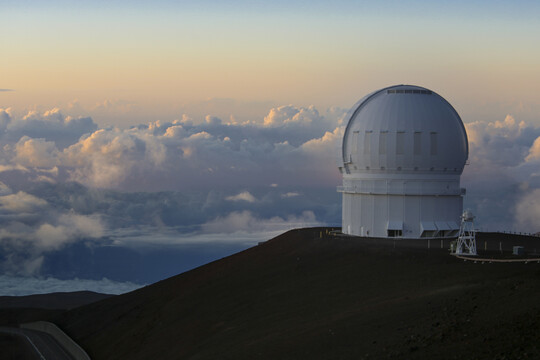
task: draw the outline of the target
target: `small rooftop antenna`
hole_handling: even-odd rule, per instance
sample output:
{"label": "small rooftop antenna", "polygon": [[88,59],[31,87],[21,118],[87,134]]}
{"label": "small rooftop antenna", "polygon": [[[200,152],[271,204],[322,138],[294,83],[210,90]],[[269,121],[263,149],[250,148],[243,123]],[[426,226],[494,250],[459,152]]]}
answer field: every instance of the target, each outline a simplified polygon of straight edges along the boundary
{"label": "small rooftop antenna", "polygon": [[458,255],[464,255],[475,256],[477,255],[475,235],[474,224],[474,219],[475,217],[470,210],[465,210],[461,216],[461,223],[455,254]]}

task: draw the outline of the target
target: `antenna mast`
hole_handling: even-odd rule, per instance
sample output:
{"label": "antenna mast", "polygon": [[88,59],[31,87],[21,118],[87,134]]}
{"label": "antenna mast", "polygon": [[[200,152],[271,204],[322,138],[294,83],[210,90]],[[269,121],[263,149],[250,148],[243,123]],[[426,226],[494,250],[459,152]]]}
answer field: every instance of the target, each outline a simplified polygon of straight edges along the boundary
{"label": "antenna mast", "polygon": [[464,255],[475,256],[477,255],[475,235],[474,224],[474,219],[475,217],[470,210],[465,210],[461,217],[461,223],[455,254],[458,255]]}

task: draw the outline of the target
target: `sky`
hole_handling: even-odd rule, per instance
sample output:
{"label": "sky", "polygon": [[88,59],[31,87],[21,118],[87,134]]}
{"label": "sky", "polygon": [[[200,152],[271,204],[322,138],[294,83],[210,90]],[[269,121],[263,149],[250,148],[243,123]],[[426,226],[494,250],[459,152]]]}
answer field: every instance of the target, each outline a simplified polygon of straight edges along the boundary
{"label": "sky", "polygon": [[76,282],[92,290],[116,293],[147,284],[256,244],[292,227],[341,224],[341,203],[336,187],[342,181],[336,165],[348,109],[365,94],[386,86],[403,83],[424,86],[442,95],[456,108],[467,128],[470,148],[469,162],[461,179],[467,190],[464,204],[476,213],[479,226],[485,230],[540,231],[540,100],[537,89],[540,82],[540,48],[536,46],[540,32],[540,3],[533,1],[244,1],[22,1],[0,0],[0,49],[0,282],[3,295],[20,295],[49,289],[73,289]]}

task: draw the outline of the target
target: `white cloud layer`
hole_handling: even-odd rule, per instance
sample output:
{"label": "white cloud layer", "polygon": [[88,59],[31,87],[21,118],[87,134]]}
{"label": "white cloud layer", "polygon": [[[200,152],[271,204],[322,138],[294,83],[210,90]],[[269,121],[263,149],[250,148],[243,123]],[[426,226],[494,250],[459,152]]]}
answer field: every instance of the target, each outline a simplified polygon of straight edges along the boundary
{"label": "white cloud layer", "polygon": [[75,142],[84,134],[97,130],[97,126],[90,117],[78,117],[64,116],[58,108],[53,109],[40,113],[36,111],[29,111],[26,115],[21,118],[12,118],[10,109],[0,109],[0,132],[2,132],[2,140],[10,142],[17,142],[22,136],[27,136],[35,139],[39,138],[55,142],[56,146],[61,149]]}
{"label": "white cloud layer", "polygon": [[45,253],[58,250],[70,243],[79,239],[98,238],[103,235],[103,227],[99,215],[88,215],[76,214],[73,210],[62,209],[43,199],[23,191],[14,192],[5,184],[0,182],[0,269],[5,273],[12,273],[29,275],[37,273],[42,265]]}
{"label": "white cloud layer", "polygon": [[[289,105],[271,109],[263,122],[225,123],[219,118],[207,116],[203,122],[196,123],[186,116],[171,123],[154,122],[129,129],[108,128],[99,130],[91,118],[74,118],[63,116],[58,108],[43,113],[31,112],[21,119],[13,119],[9,110],[0,110],[0,117],[6,125],[0,135],[5,144],[0,154],[0,164],[6,172],[21,169],[35,175],[32,180],[49,182],[70,180],[92,187],[127,190],[131,191],[184,190],[188,187],[206,188],[211,187],[250,186],[275,183],[284,178],[289,183],[306,183],[310,185],[329,186],[339,180],[339,174],[333,165],[342,134],[341,121],[344,111],[331,113],[329,118],[320,115],[314,107],[300,108]],[[37,174],[54,168],[59,169],[57,176]],[[325,176],[313,177],[314,170],[325,172]],[[329,167],[320,167],[320,163],[331,163]]]}
{"label": "white cloud layer", "polygon": [[[0,270],[10,274],[39,274],[51,255],[76,244],[91,247],[106,245],[127,246],[131,244],[208,244],[214,242],[243,242],[250,244],[294,227],[329,225],[339,225],[341,214],[340,196],[334,189],[342,181],[337,166],[344,126],[344,110],[335,107],[322,114],[313,107],[298,107],[289,105],[272,108],[265,117],[248,121],[238,121],[233,117],[223,120],[211,115],[195,120],[185,115],[172,122],[156,121],[128,129],[98,128],[91,118],[66,116],[58,109],[42,112],[31,112],[17,119],[10,109],[0,109],[0,229]],[[478,224],[485,230],[539,231],[540,201],[540,129],[510,116],[490,122],[474,122],[466,124],[470,146],[470,156],[461,183],[468,191],[464,203],[477,214]]]}
{"label": "white cloud layer", "polygon": [[225,233],[248,232],[271,231],[284,231],[295,228],[321,226],[322,224],[316,220],[315,214],[311,211],[305,211],[299,216],[289,216],[285,219],[279,216],[275,216],[269,219],[261,219],[256,217],[249,211],[246,210],[241,212],[233,212],[224,216],[220,216],[202,225],[203,231],[207,233],[216,233],[220,234]]}
{"label": "white cloud layer", "polygon": [[483,122],[476,122],[465,124],[469,140],[470,153],[469,160],[470,165],[466,166],[462,182],[467,188],[467,195],[465,199],[465,204],[473,208],[478,215],[478,219],[485,230],[511,230],[525,232],[540,232],[540,223],[537,216],[540,212],[540,202],[535,202],[540,186],[540,159],[538,155],[540,140],[540,128],[529,125],[522,121],[516,121],[513,116],[509,115],[503,121]]}

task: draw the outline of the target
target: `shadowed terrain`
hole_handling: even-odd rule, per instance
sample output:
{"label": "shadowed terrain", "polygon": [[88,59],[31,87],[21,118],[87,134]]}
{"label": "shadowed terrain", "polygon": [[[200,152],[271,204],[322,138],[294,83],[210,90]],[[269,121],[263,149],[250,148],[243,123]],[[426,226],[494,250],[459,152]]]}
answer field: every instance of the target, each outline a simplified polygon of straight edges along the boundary
{"label": "shadowed terrain", "polygon": [[31,346],[24,338],[17,336],[0,332],[0,358],[4,360],[16,360],[35,359],[36,356]]}
{"label": "shadowed terrain", "polygon": [[0,296],[0,309],[5,308],[31,308],[54,309],[69,309],[80,306],[111,297],[112,295],[98,293],[90,291],[79,291],[75,292],[62,292],[45,294],[41,294],[22,296]]}
{"label": "shadowed terrain", "polygon": [[21,323],[30,322],[40,320],[50,320],[56,315],[61,313],[66,310],[74,308],[113,296],[114,295],[103,294],[87,291],[79,291],[75,292],[63,292],[22,296],[0,296],[0,326],[15,326]]}
{"label": "shadowed terrain", "polygon": [[[93,359],[254,359],[333,359],[340,358],[481,359],[540,358],[540,263],[510,263],[484,264],[462,261],[448,254],[448,243],[431,242],[428,250],[425,239],[417,241],[365,239],[324,235],[325,229],[301,229],[290,231],[260,245],[130,293],[100,301],[57,315],[54,321],[83,347]],[[507,236],[500,239],[508,248],[520,238]]]}
{"label": "shadowed terrain", "polygon": [[22,336],[7,332],[1,330],[2,326],[16,327],[19,323],[31,322],[37,320],[48,320],[65,310],[80,306],[111,297],[111,295],[97,293],[89,291],[80,291],[76,292],[63,292],[22,296],[0,296],[0,359],[5,360],[10,359],[19,360],[40,358],[37,354],[30,343]]}

